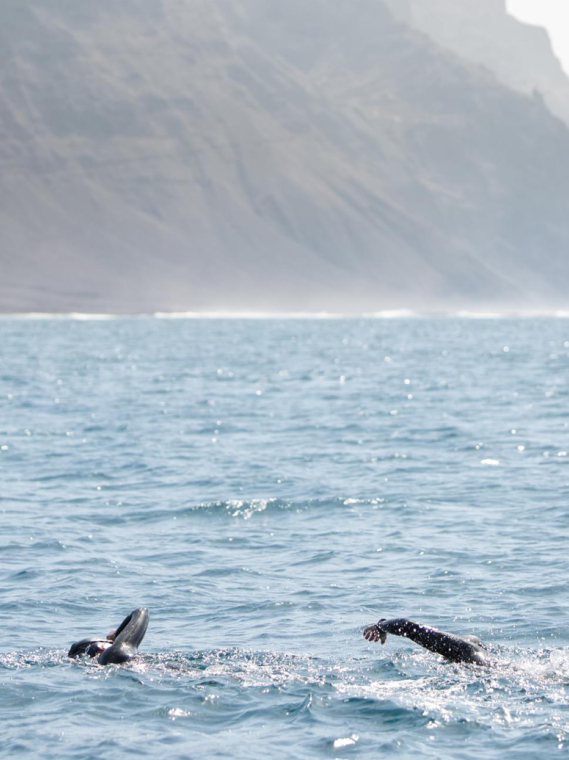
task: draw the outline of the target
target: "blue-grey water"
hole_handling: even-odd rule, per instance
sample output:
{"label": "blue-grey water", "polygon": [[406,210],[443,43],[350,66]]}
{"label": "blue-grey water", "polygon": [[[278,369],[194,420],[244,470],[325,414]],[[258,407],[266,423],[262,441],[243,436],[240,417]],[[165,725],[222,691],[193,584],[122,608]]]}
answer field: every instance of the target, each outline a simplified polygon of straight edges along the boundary
{"label": "blue-grey water", "polygon": [[[452,317],[377,319],[167,319],[140,317],[105,320],[2,318],[0,322],[0,754],[5,757],[122,760],[129,757],[208,758],[547,758],[569,752],[569,319],[472,319]],[[361,628],[381,617],[406,616],[459,634],[476,633],[487,642],[497,662],[493,668],[449,664],[403,639],[389,636],[385,646],[364,641]],[[138,661],[122,668],[66,659],[69,644],[87,635],[104,635],[134,607],[148,606],[152,618]]]}

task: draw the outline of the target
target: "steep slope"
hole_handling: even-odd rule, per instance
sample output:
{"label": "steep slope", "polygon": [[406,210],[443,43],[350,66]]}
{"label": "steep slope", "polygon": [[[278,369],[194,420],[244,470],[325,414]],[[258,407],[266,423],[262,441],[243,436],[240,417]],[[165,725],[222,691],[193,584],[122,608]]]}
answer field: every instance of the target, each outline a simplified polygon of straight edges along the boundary
{"label": "steep slope", "polygon": [[355,311],[394,307],[517,306],[562,303],[568,281],[569,133],[538,100],[513,94],[477,67],[471,67],[395,20],[381,0],[292,0],[276,5],[270,0],[125,0],[118,6],[110,0],[85,5],[74,0],[4,0],[0,30],[0,136],[0,306],[3,310],[336,309]]}
{"label": "steep slope", "polygon": [[505,0],[388,0],[390,8],[396,17],[428,35],[438,44],[473,62],[484,66],[493,72],[502,83],[520,92],[531,94],[536,91],[542,95],[552,112],[569,124],[569,80],[553,51],[546,29],[522,23],[508,14]]}

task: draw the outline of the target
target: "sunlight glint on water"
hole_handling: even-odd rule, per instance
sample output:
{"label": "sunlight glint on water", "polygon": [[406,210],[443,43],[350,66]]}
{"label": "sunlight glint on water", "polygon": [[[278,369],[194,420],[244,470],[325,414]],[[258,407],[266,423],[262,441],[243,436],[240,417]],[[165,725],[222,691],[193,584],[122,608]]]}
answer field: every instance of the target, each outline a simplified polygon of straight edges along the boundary
{"label": "sunlight glint on water", "polygon": [[[568,496],[569,492],[569,322],[563,319],[394,318],[386,319],[1,319],[0,414],[2,625],[0,677],[2,753],[11,756],[52,758],[199,757],[339,757],[541,758],[569,752]],[[444,664],[434,655],[390,635],[384,648],[362,640],[361,628],[379,617],[407,616],[460,634],[477,633],[488,643],[499,665],[492,669]],[[150,607],[151,620],[140,660],[125,669],[70,662],[65,655],[70,642],[89,634],[102,635],[139,604]]]}

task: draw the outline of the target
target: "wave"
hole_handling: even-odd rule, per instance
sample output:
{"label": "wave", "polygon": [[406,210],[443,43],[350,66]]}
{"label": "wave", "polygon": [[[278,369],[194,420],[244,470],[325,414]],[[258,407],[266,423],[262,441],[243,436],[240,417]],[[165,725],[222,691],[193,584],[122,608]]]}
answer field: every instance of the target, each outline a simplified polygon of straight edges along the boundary
{"label": "wave", "polygon": [[90,509],[83,514],[78,511],[75,515],[75,519],[104,524],[121,524],[133,522],[139,523],[158,522],[164,520],[181,519],[194,516],[212,516],[222,518],[249,520],[267,513],[281,512],[298,513],[314,510],[338,510],[351,512],[363,509],[381,509],[386,502],[383,497],[363,498],[340,497],[324,499],[290,500],[269,497],[254,499],[233,499],[182,505],[178,507],[161,507],[129,510],[113,514],[111,518],[104,512],[94,515]]}
{"label": "wave", "polygon": [[[357,746],[360,736],[379,739],[387,733],[395,737],[432,735],[442,740],[450,735],[463,741],[487,736],[494,745],[503,743],[504,755],[518,743],[526,749],[528,738],[535,735],[539,744],[534,756],[544,756],[550,746],[563,741],[569,730],[565,709],[569,675],[569,649],[498,648],[495,652],[501,659],[493,668],[446,663],[431,653],[417,649],[392,653],[370,646],[357,656],[345,655],[330,658],[269,650],[265,651],[237,648],[165,651],[141,655],[129,664],[101,667],[91,660],[69,660],[64,650],[44,649],[0,654],[0,680],[10,700],[27,705],[31,696],[41,698],[43,708],[81,721],[86,704],[111,697],[114,717],[131,724],[139,716],[156,720],[158,730],[163,731],[162,719],[171,720],[203,736],[240,726],[249,731],[257,726],[259,719],[272,730],[282,731],[285,724],[334,727],[324,733],[321,755],[329,757],[332,750]],[[98,716],[101,729],[108,727],[104,712]],[[64,686],[54,689],[54,680]]]}
{"label": "wave", "polygon": [[[13,651],[0,654],[0,668],[7,670],[38,668],[67,667],[93,670],[98,674],[113,674],[124,669],[142,674],[171,676],[213,680],[217,679],[249,687],[278,686],[289,683],[328,686],[341,694],[359,698],[369,697],[395,699],[398,695],[431,696],[436,692],[450,702],[459,691],[468,700],[467,687],[474,687],[484,693],[512,694],[517,688],[521,695],[535,695],[569,686],[569,647],[533,649],[522,647],[492,647],[491,652],[496,658],[492,667],[448,663],[429,652],[416,648],[390,654],[369,645],[369,656],[347,657],[328,659],[312,655],[268,650],[257,650],[235,647],[201,650],[177,650],[154,653],[142,653],[129,664],[102,668],[92,659],[69,660],[65,650],[44,648],[27,651]],[[476,696],[476,690],[469,695]]]}

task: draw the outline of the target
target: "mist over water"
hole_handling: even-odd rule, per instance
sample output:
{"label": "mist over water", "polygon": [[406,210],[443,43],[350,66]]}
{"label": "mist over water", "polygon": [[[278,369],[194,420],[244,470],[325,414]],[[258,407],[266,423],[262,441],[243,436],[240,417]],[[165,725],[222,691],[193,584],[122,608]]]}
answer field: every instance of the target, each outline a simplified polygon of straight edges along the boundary
{"label": "mist over water", "polygon": [[[544,758],[569,750],[569,615],[567,610],[569,455],[568,377],[569,321],[562,319],[473,319],[454,317],[374,319],[160,319],[148,317],[93,320],[0,319],[1,617],[4,635],[0,641],[1,755],[44,758],[205,757],[343,757]],[[489,644],[496,667],[455,666],[392,635],[383,648],[362,639],[361,628],[381,617],[405,616],[460,634],[475,633]],[[130,666],[103,668],[65,658],[70,642],[87,635],[103,635],[134,607],[148,605],[152,619],[138,660]]]}

